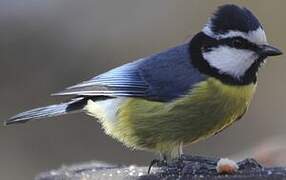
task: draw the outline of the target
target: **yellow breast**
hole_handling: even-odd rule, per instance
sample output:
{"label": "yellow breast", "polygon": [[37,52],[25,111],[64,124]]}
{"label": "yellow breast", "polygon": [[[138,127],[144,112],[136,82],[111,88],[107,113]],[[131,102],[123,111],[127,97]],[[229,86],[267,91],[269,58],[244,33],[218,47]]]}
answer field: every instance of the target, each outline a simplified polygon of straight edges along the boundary
{"label": "yellow breast", "polygon": [[174,103],[175,108],[180,107],[179,104],[188,104],[193,112],[196,112],[195,115],[190,115],[190,118],[194,117],[196,119],[201,123],[196,127],[204,127],[206,131],[200,134],[196,140],[209,136],[220,131],[231,124],[245,113],[251,101],[256,89],[256,84],[242,85],[244,86],[236,85],[229,85],[225,84],[218,80],[213,78],[210,78],[206,81],[198,84],[187,98],[184,98]]}
{"label": "yellow breast", "polygon": [[159,102],[136,98],[127,98],[121,104],[117,112],[117,120],[109,130],[109,134],[123,142],[128,146],[135,148],[153,149],[161,151],[169,146],[173,146],[180,143],[191,143],[203,138],[207,137],[221,130],[233,122],[245,112],[254,94],[256,85],[252,84],[243,86],[234,86],[224,84],[213,78],[209,79],[196,85],[188,94],[171,102]]}

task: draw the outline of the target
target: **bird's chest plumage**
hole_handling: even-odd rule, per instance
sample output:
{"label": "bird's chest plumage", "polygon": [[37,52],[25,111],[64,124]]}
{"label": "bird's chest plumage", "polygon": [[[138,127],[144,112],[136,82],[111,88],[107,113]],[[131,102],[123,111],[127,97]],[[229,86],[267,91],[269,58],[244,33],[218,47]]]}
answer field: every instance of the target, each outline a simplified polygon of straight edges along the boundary
{"label": "bird's chest plumage", "polygon": [[213,78],[209,78],[208,80],[200,83],[194,88],[190,94],[183,98],[179,100],[174,102],[172,110],[177,112],[181,115],[187,119],[184,121],[179,118],[180,123],[189,128],[183,128],[187,131],[190,132],[190,136],[186,135],[183,139],[184,142],[193,142],[202,138],[204,138],[219,132],[220,131],[231,124],[236,120],[240,118],[246,111],[250,103],[256,88],[255,84],[246,85],[242,86],[228,85],[224,84],[217,80]]}
{"label": "bird's chest plumage", "polygon": [[226,85],[215,79],[211,78],[207,80],[199,83],[192,89],[190,93],[180,98],[168,103],[158,102],[135,98],[126,98],[121,104],[117,112],[117,120],[109,131],[111,135],[125,143],[126,145],[138,148],[157,148],[163,144],[174,144],[182,142],[187,143],[191,143],[200,139],[216,133],[229,125],[241,116],[246,110],[251,100],[255,90],[256,85],[254,84],[243,86],[236,86]]}

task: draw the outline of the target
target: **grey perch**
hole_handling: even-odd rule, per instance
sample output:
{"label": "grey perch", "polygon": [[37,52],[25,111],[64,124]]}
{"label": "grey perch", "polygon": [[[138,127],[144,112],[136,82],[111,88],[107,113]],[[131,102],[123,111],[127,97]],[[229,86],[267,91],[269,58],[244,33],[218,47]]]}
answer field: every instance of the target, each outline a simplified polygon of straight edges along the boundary
{"label": "grey perch", "polygon": [[197,156],[188,156],[181,161],[172,163],[165,167],[157,168],[153,168],[151,174],[147,174],[147,167],[127,166],[112,165],[104,163],[94,162],[64,167],[57,170],[53,170],[49,172],[42,173],[35,178],[37,180],[106,180],[110,179],[123,180],[157,180],[161,179],[170,180],[176,179],[209,180],[237,180],[241,179],[246,180],[286,180],[286,168],[282,167],[263,167],[254,160],[252,159],[248,159],[238,162],[239,168],[238,172],[232,175],[224,175],[218,174],[216,170],[217,158],[209,158]]}

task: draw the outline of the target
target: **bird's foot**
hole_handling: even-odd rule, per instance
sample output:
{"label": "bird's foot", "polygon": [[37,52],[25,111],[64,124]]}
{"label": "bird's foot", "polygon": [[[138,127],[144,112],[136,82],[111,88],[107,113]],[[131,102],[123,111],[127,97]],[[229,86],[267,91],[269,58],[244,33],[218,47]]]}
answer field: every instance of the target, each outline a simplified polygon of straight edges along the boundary
{"label": "bird's foot", "polygon": [[217,163],[216,165],[216,162],[220,159],[214,158],[208,158],[200,156],[196,156],[181,154],[178,158],[173,160],[171,164],[168,166],[172,166],[177,168],[175,169],[179,169],[183,171],[183,169],[187,166],[191,166],[197,168],[206,168],[212,170],[216,170]]}
{"label": "bird's foot", "polygon": [[174,159],[173,158],[172,164],[176,166],[176,167],[180,167],[183,168],[187,160],[188,161],[189,161],[189,157],[184,155],[185,154],[181,154],[178,158]]}
{"label": "bird's foot", "polygon": [[148,174],[150,174],[152,168],[155,164],[157,167],[161,167],[168,166],[167,161],[164,159],[165,160],[153,159],[150,163],[148,170]]}
{"label": "bird's foot", "polygon": [[208,157],[208,158],[200,156],[187,155],[183,154],[177,159],[175,160],[178,162],[193,162],[204,163],[212,165],[217,165],[214,162],[218,161],[220,159],[216,158],[212,158]]}

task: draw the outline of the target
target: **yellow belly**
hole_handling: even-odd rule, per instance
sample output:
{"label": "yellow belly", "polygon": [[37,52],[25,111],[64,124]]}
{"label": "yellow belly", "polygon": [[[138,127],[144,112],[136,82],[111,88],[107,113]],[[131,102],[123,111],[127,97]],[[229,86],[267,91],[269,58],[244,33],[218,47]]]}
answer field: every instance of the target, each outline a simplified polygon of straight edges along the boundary
{"label": "yellow belly", "polygon": [[138,149],[149,149],[167,153],[173,146],[177,146],[181,143],[187,144],[192,143],[200,139],[208,137],[223,129],[232,123],[245,112],[254,94],[256,85],[252,84],[243,86],[238,86],[226,85],[213,78],[209,78],[208,80],[200,83],[188,94],[178,99],[168,103],[151,101],[137,98],[127,98],[120,106],[117,113],[117,120],[109,130],[109,134],[130,147]]}

